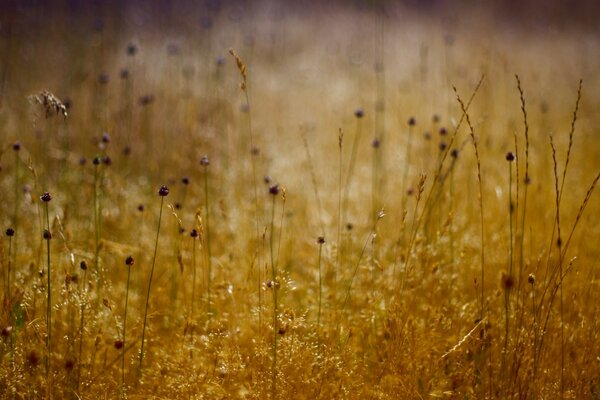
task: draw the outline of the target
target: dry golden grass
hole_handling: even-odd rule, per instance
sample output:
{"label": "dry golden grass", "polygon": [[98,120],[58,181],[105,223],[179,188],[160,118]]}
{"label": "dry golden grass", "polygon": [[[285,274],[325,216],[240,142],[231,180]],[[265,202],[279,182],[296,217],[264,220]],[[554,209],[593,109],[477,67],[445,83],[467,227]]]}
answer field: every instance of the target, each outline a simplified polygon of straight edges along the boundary
{"label": "dry golden grass", "polygon": [[[184,3],[174,6],[130,2],[120,7],[79,5],[50,7],[13,5],[1,16],[0,59],[0,194],[2,305],[0,312],[0,397],[8,399],[64,398],[331,399],[505,399],[600,398],[599,276],[600,202],[595,192],[600,171],[599,37],[578,27],[547,29],[494,20],[487,14],[462,9],[443,16],[394,7],[340,6],[228,5],[202,7]],[[157,194],[161,184],[170,188],[166,198]],[[41,202],[43,192],[51,193],[51,201]]]}

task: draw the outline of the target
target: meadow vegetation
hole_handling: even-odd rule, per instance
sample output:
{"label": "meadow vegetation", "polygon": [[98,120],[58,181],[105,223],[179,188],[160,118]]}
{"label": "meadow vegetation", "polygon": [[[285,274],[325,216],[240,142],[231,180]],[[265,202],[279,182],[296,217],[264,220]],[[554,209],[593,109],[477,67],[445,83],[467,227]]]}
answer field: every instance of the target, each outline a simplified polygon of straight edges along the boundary
{"label": "meadow vegetation", "polygon": [[600,398],[600,203],[597,185],[600,174],[600,64],[598,35],[576,26],[552,28],[528,26],[463,9],[440,15],[391,5],[307,5],[177,2],[122,3],[12,4],[0,18],[0,272],[0,397],[8,399],[68,398],[321,399],[505,399]]}

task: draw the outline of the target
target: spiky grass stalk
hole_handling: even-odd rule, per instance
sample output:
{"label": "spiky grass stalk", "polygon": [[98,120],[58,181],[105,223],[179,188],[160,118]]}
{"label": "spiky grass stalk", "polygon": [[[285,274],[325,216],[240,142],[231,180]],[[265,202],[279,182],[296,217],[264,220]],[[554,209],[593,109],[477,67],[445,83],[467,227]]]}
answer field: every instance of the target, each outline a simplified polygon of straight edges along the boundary
{"label": "spiky grass stalk", "polygon": [[521,285],[521,281],[524,259],[523,253],[524,249],[525,227],[527,211],[527,199],[528,187],[530,183],[529,168],[529,136],[528,134],[529,130],[525,99],[519,76],[515,75],[518,90],[520,95],[521,109],[523,116],[525,147],[525,160],[524,183],[522,209],[519,252],[519,282],[518,290],[520,290]]}
{"label": "spiky grass stalk", "polygon": [[134,260],[132,256],[128,256],[125,261],[127,268],[127,273],[126,292],[124,309],[123,320],[123,328],[121,368],[121,396],[125,398],[125,358],[127,347],[126,335],[127,323],[127,318],[128,300],[129,294],[130,280],[131,268],[134,263]]}
{"label": "spiky grass stalk", "polygon": [[333,270],[331,286],[332,290],[333,316],[332,314],[330,321],[334,321],[337,317],[337,275],[340,270],[342,262],[343,247],[342,236],[342,227],[343,223],[342,216],[342,187],[343,165],[343,139],[344,135],[342,129],[339,127],[338,136],[338,195],[337,230],[337,244],[336,265]]}
{"label": "spiky grass stalk", "polygon": [[163,207],[164,199],[169,193],[169,189],[165,186],[161,186],[158,193],[161,199],[157,229],[155,244],[149,280],[145,305],[142,334],[141,341],[141,345],[139,357],[138,376],[138,384],[140,383],[143,365],[144,351],[145,337],[145,333],[147,325],[147,319],[149,300],[151,289],[152,281],[156,260],[159,238]]}
{"label": "spiky grass stalk", "polygon": [[321,234],[324,235],[324,228],[322,208],[322,204],[320,196],[319,191],[316,174],[315,174],[313,161],[308,143],[307,134],[303,128],[300,133],[308,164],[315,198],[317,205],[317,209],[319,220],[319,225],[321,230]]}
{"label": "spiky grass stalk", "polygon": [[[258,309],[259,336],[262,337],[262,311],[261,278],[261,267],[260,236],[260,219],[258,193],[258,188],[256,170],[256,162],[253,154],[255,147],[252,126],[251,109],[249,99],[247,76],[247,71],[246,66],[240,56],[231,48],[229,50],[230,55],[235,59],[238,70],[242,79],[240,86],[245,98],[248,109],[248,117],[247,121],[248,125],[248,132],[250,139],[252,174],[254,192],[255,214],[256,241],[255,258],[257,262],[258,280],[258,295],[259,311]],[[241,142],[243,145],[244,141]]]}
{"label": "spiky grass stalk", "polygon": [[[480,259],[480,278],[481,282],[480,301],[480,320],[484,320],[486,317],[485,306],[485,230],[483,198],[483,186],[481,168],[481,158],[480,158],[478,142],[475,136],[474,129],[467,111],[467,108],[459,95],[455,86],[453,86],[453,90],[460,105],[463,114],[467,122],[471,139],[474,149],[476,158],[478,183],[479,194],[478,199],[480,215],[480,240],[481,244]],[[488,352],[489,376],[489,384],[490,396],[492,395],[493,389],[491,361],[491,352]],[[484,77],[482,76],[471,98],[472,99],[482,82]],[[483,392],[481,396],[486,396]],[[482,385],[482,390],[485,391],[485,390]],[[469,100],[469,105],[471,100]]]}

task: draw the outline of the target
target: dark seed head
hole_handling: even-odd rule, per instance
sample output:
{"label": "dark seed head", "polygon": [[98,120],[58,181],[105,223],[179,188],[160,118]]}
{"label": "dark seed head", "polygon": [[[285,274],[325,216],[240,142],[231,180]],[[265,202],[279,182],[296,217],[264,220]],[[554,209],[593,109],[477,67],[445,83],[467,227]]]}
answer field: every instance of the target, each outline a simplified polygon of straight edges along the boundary
{"label": "dark seed head", "polygon": [[36,367],[38,365],[39,361],[39,357],[35,350],[31,350],[27,355],[27,358],[26,358],[28,366],[32,367]]}
{"label": "dark seed head", "polygon": [[167,196],[169,193],[169,189],[165,186],[161,186],[159,189],[158,194],[163,197]]}
{"label": "dark seed head", "polygon": [[558,247],[560,248],[562,245],[562,238],[560,237],[558,237],[557,242],[556,242]]}
{"label": "dark seed head", "polygon": [[15,232],[13,228],[9,228],[7,229],[6,230],[6,236],[10,237],[14,236]]}
{"label": "dark seed head", "polygon": [[85,157],[82,156],[81,158],[80,156],[79,163],[80,166],[84,166],[85,165],[87,161]]}
{"label": "dark seed head", "polygon": [[2,337],[7,338],[11,335],[13,329],[12,326],[7,326],[3,328],[1,332]]}
{"label": "dark seed head", "polygon": [[43,234],[43,238],[46,240],[48,240],[52,239],[52,235],[50,231],[48,230],[44,230]]}
{"label": "dark seed head", "polygon": [[346,229],[349,231],[353,230],[354,227],[352,223],[347,223],[346,225]]}
{"label": "dark seed head", "polygon": [[269,194],[275,196],[279,194],[280,189],[278,184],[276,184],[269,187]]}
{"label": "dark seed head", "polygon": [[108,133],[104,132],[102,135],[101,140],[104,143],[109,143],[110,141],[110,135]]}
{"label": "dark seed head", "polygon": [[73,369],[75,365],[74,360],[70,358],[69,358],[65,360],[65,369],[69,371],[73,370]]}
{"label": "dark seed head", "polygon": [[190,182],[189,177],[185,176],[184,176],[181,181],[183,184],[187,186],[189,183]]}
{"label": "dark seed head", "polygon": [[201,165],[206,167],[206,166],[210,165],[210,162],[207,156],[206,155],[201,158],[200,163]]}
{"label": "dark seed head", "polygon": [[182,206],[181,207],[181,203],[177,202],[174,204],[174,208],[178,210],[180,210]]}
{"label": "dark seed head", "polygon": [[458,159],[459,151],[459,150],[455,148],[456,149],[452,149],[450,154],[451,156],[452,157],[456,159],[457,157]]}
{"label": "dark seed head", "polygon": [[44,202],[48,202],[52,200],[52,197],[50,193],[48,192],[44,192],[44,194],[39,198]]}
{"label": "dark seed head", "polygon": [[254,156],[258,156],[260,153],[260,149],[258,147],[254,146],[251,150],[251,154]]}
{"label": "dark seed head", "polygon": [[80,263],[80,269],[84,271],[86,271],[88,267],[87,268],[87,264],[83,259]]}
{"label": "dark seed head", "polygon": [[268,185],[269,184],[271,183],[271,177],[269,175],[265,175],[263,179],[264,183]]}
{"label": "dark seed head", "polygon": [[114,345],[115,349],[117,349],[118,350],[123,348],[124,344],[122,340],[118,340],[118,339],[114,341]]}
{"label": "dark seed head", "polygon": [[99,156],[95,156],[97,157],[94,157],[93,162],[92,160],[93,165],[98,166],[96,165],[100,165],[101,161],[101,158]]}
{"label": "dark seed head", "polygon": [[528,283],[532,285],[536,284],[535,283],[535,279],[536,279],[534,274],[529,274],[528,277]]}
{"label": "dark seed head", "polygon": [[127,55],[132,56],[134,56],[137,52],[137,47],[135,44],[131,43],[127,45],[127,50],[126,48]]}
{"label": "dark seed head", "polygon": [[181,227],[179,227],[179,230],[178,230],[180,234],[184,234],[186,232],[185,228]]}
{"label": "dark seed head", "polygon": [[131,255],[126,258],[125,263],[128,266],[132,266],[134,263],[134,259]]}
{"label": "dark seed head", "polygon": [[154,96],[150,94],[146,94],[148,95],[144,95],[139,98],[139,104],[143,106],[146,106],[150,104],[154,101]]}
{"label": "dark seed head", "polygon": [[414,117],[410,117],[407,122],[409,126],[415,126],[416,124],[416,119]]}
{"label": "dark seed head", "polygon": [[372,141],[372,147],[376,149],[380,147],[381,143],[379,139],[378,140],[377,138]]}
{"label": "dark seed head", "polygon": [[122,68],[120,71],[120,78],[124,80],[128,79],[129,77],[129,70],[126,68]]}
{"label": "dark seed head", "polygon": [[105,156],[102,160],[103,164],[104,164],[108,166],[110,166],[112,164],[112,160],[109,156]]}
{"label": "dark seed head", "polygon": [[515,156],[514,153],[510,152],[509,151],[506,155],[506,160],[510,162],[514,161],[515,160]]}
{"label": "dark seed head", "polygon": [[198,236],[198,231],[196,229],[192,229],[190,233],[190,236],[193,238],[197,238]]}
{"label": "dark seed head", "polygon": [[356,118],[360,119],[364,117],[364,110],[361,108],[359,108],[355,110],[354,114]]}
{"label": "dark seed head", "polygon": [[514,283],[514,279],[512,276],[505,274],[507,273],[502,273],[502,280],[501,278],[503,288],[506,290],[509,290],[513,288],[515,281]]}
{"label": "dark seed head", "polygon": [[144,206],[143,204],[139,204],[137,208],[139,212],[143,212],[145,207]]}
{"label": "dark seed head", "polygon": [[317,239],[317,243],[319,244],[323,244],[325,243],[325,239],[324,236],[319,236]]}
{"label": "dark seed head", "polygon": [[21,147],[20,141],[19,143],[18,141],[14,143],[12,147],[14,151],[20,151]]}
{"label": "dark seed head", "polygon": [[432,118],[433,123],[439,123],[441,119],[441,118],[438,114],[434,114]]}
{"label": "dark seed head", "polygon": [[440,152],[441,151],[445,151],[447,147],[447,143],[443,142],[440,142],[438,147],[439,147]]}
{"label": "dark seed head", "polygon": [[448,133],[446,128],[445,127],[441,127],[438,132],[441,136],[444,136],[448,134],[446,133]]}

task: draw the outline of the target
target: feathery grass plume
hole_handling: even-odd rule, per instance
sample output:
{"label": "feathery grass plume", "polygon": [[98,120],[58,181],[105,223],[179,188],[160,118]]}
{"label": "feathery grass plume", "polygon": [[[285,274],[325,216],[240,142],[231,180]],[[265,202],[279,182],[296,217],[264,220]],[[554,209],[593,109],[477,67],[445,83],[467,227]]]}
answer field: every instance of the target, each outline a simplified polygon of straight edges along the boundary
{"label": "feathery grass plume", "polygon": [[160,196],[161,200],[158,220],[156,237],[149,280],[146,298],[141,341],[141,345],[139,357],[138,376],[138,385],[140,382],[142,377],[142,373],[144,353],[145,334],[147,323],[148,308],[151,289],[152,281],[156,260],[159,238],[163,207],[164,199],[169,193],[169,189],[165,186],[161,186],[158,191],[158,195]]}
{"label": "feathery grass plume", "polygon": [[[525,232],[525,226],[527,211],[527,199],[528,187],[531,183],[531,179],[529,173],[529,129],[525,98],[524,92],[522,88],[520,79],[518,75],[515,76],[521,104],[521,109],[523,116],[524,133],[525,143],[525,157],[524,186],[521,221],[519,252],[519,277],[522,277],[523,262],[524,264],[523,256]],[[520,279],[519,280],[519,289],[520,287]]]}
{"label": "feathery grass plume", "polygon": [[40,105],[42,110],[45,114],[45,118],[49,118],[53,115],[62,115],[65,120],[68,116],[66,107],[57,96],[48,91],[45,90],[29,96],[28,97],[31,103]]}

